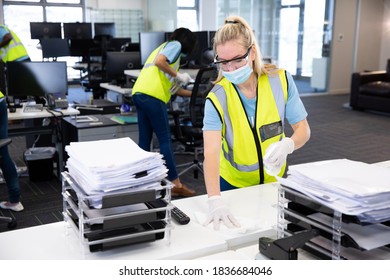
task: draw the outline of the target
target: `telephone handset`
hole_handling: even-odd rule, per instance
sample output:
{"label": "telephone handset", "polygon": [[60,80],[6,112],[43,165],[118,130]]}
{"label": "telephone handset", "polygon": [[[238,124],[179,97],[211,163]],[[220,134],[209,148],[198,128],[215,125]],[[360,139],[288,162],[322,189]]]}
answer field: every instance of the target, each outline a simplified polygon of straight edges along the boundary
{"label": "telephone handset", "polygon": [[55,103],[55,99],[54,94],[50,93],[49,94],[48,93],[46,97],[47,99],[47,105],[48,109],[52,110],[56,108]]}
{"label": "telephone handset", "polygon": [[48,109],[53,110],[58,108],[59,109],[67,109],[68,107],[68,103],[67,99],[56,99],[54,94],[50,93],[46,95],[47,101],[47,105]]}

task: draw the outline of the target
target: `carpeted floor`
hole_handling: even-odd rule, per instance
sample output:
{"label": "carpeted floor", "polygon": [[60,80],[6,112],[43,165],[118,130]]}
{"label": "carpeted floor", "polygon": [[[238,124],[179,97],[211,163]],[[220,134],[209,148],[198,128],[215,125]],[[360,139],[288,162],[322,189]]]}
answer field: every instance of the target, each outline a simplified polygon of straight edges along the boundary
{"label": "carpeted floor", "polygon": [[[390,115],[371,112],[355,111],[348,108],[349,95],[315,95],[301,97],[309,114],[308,120],[312,131],[311,140],[301,149],[296,151],[288,157],[289,165],[321,160],[345,158],[371,163],[390,160]],[[0,210],[0,214],[16,218],[18,224],[17,229],[55,222],[62,220],[62,206],[61,183],[57,178],[44,182],[31,182],[27,176],[20,177],[22,200],[25,207],[25,211],[17,213],[6,210]],[[24,137],[14,137],[9,149],[17,165],[21,166],[25,165],[23,158],[25,147]],[[187,172],[182,177],[182,181],[197,191],[197,194],[205,194],[204,178],[200,175],[198,179],[193,178],[193,172]],[[3,182],[0,186],[0,200],[7,199],[6,186]],[[190,156],[177,156],[178,163],[185,162],[193,160]],[[0,232],[8,230],[6,224],[0,224]],[[286,127],[286,134],[291,136],[291,129]]]}

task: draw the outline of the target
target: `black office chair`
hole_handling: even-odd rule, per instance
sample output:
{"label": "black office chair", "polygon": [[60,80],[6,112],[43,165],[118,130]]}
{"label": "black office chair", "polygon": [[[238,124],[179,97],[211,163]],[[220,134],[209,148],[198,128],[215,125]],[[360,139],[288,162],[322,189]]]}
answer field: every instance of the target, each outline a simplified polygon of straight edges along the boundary
{"label": "black office chair", "polygon": [[216,68],[212,66],[209,67],[201,68],[196,77],[194,85],[193,83],[192,93],[189,104],[189,115],[187,115],[182,111],[174,111],[169,113],[173,116],[174,126],[172,129],[174,137],[174,140],[178,141],[185,147],[184,154],[192,154],[194,159],[190,162],[178,165],[177,167],[179,171],[179,176],[190,170],[194,170],[194,178],[198,178],[199,171],[203,174],[203,163],[199,160],[199,156],[203,154],[203,131],[202,133],[204,110],[204,105],[206,96],[213,86],[212,82],[216,79],[218,72]]}
{"label": "black office chair", "polygon": [[[0,221],[3,221],[8,222],[8,227],[9,229],[13,229],[16,228],[17,224],[15,219],[11,217],[1,216],[0,217]],[[1,148],[8,145],[12,142],[12,140],[11,138],[8,138],[4,139],[0,139],[0,148]],[[1,158],[0,156],[0,160],[1,162]]]}

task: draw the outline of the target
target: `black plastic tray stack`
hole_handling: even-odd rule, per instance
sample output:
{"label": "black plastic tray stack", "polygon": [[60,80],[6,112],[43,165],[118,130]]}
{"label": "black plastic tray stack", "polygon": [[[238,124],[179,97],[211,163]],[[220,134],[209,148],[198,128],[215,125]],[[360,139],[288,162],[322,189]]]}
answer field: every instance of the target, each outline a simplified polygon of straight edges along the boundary
{"label": "black plastic tray stack", "polygon": [[[343,231],[342,225],[346,223],[354,223],[360,226],[365,226],[366,224],[360,222],[357,216],[346,215],[340,212],[330,208],[318,202],[313,200],[304,194],[286,186],[280,184],[279,189],[278,214],[278,222],[277,226],[278,238],[281,238],[293,235],[304,230],[313,229],[318,229],[321,235],[316,237],[305,243],[303,249],[321,259],[349,259],[348,255],[359,258],[360,254],[364,251],[353,238]],[[316,220],[307,216],[317,213],[325,214],[330,218],[328,223]],[[390,220],[382,223],[383,224],[390,227]],[[386,246],[386,251],[390,252],[390,243]]]}
{"label": "black plastic tray stack", "polygon": [[[64,219],[75,231],[83,245],[87,246],[90,252],[103,251],[117,247],[163,239],[169,244],[171,232],[171,183],[165,180],[161,183],[160,187],[148,189],[142,189],[134,187],[111,193],[95,195],[86,195],[83,190],[67,172],[62,172],[63,213]],[[91,201],[101,200],[102,207],[98,209],[91,206]]]}

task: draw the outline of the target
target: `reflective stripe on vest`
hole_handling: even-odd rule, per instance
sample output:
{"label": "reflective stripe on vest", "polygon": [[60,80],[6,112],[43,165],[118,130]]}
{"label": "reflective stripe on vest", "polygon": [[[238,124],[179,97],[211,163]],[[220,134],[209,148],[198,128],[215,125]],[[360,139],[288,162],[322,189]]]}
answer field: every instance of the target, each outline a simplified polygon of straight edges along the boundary
{"label": "reflective stripe on vest", "polygon": [[[167,43],[166,41],[156,49],[152,53],[148,58],[140,74],[137,79],[132,91],[133,94],[137,93],[137,92],[152,96],[166,103],[170,100],[171,95],[169,89],[171,86],[171,81],[172,77],[159,69],[154,63],[156,59],[163,49]],[[180,64],[180,54],[174,62],[170,64],[170,67],[178,71]]]}
{"label": "reflective stripe on vest", "polygon": [[[246,116],[246,113],[238,113],[228,110],[237,110],[245,112],[237,92],[231,84],[224,79],[214,87],[208,97],[212,102],[218,111],[223,123],[222,133],[223,137],[223,145],[222,149],[221,160],[226,159],[232,167],[241,172],[253,172],[259,170],[259,160],[254,158],[257,149],[257,157],[262,156],[258,153],[264,153],[263,148],[265,149],[272,143],[279,140],[284,136],[283,132],[279,137],[262,142],[259,140],[260,147],[257,146],[255,137],[260,139],[259,132],[259,128],[268,121],[280,121],[284,122],[285,110],[285,106],[287,99],[287,84],[284,70],[279,70],[277,74],[261,76],[258,83],[258,92],[256,108],[255,129],[251,129],[248,121],[241,120],[236,120],[236,125],[233,125],[233,118]],[[246,147],[242,147],[242,144],[247,144],[250,143],[248,149],[254,148],[251,157],[253,158],[245,164],[241,158],[241,163],[235,159],[238,150],[245,150]],[[234,139],[241,137],[233,134],[238,132],[246,134],[242,136],[245,143],[236,144],[240,147],[235,147]],[[266,111],[273,110],[275,114],[267,119],[260,111]],[[228,98],[232,104],[229,105]],[[261,101],[267,103],[262,105]],[[236,148],[236,153],[233,152]]]}
{"label": "reflective stripe on vest", "polygon": [[14,61],[22,57],[28,57],[28,54],[24,46],[18,36],[12,31],[7,28],[8,27],[2,26],[7,30],[10,32],[13,38],[9,43],[8,45],[0,49],[0,57],[5,63],[9,61]]}

